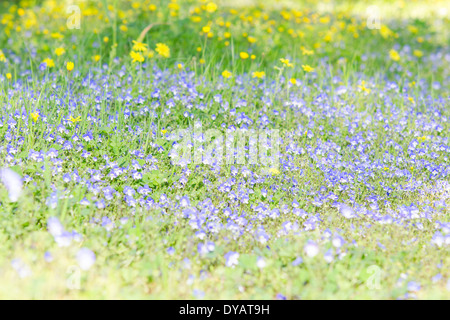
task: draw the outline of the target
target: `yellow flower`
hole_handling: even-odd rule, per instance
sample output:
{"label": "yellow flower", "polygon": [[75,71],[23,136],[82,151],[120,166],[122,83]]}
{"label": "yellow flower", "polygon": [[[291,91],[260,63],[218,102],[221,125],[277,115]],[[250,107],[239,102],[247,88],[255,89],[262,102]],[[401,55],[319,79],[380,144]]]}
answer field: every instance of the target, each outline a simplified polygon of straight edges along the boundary
{"label": "yellow flower", "polygon": [[289,80],[292,85],[296,85],[297,84],[297,80],[294,78],[292,78]]}
{"label": "yellow flower", "polygon": [[7,79],[10,80],[11,80],[12,76],[11,73],[7,73],[6,76]]}
{"label": "yellow flower", "polygon": [[408,99],[411,103],[415,104],[415,102],[413,98],[412,97],[408,97]]}
{"label": "yellow flower", "polygon": [[74,68],[74,63],[72,62],[68,62],[66,68],[67,66],[67,69],[69,72],[73,70]]}
{"label": "yellow flower", "polygon": [[0,50],[0,62],[5,62],[6,60],[6,58],[2,50]]}
{"label": "yellow flower", "polygon": [[314,68],[310,67],[312,66],[306,65],[302,65],[302,67],[304,71],[309,73],[314,71]]}
{"label": "yellow flower", "polygon": [[55,66],[54,62],[51,58],[47,58],[42,62],[46,63],[47,67],[50,68],[54,67]]}
{"label": "yellow flower", "polygon": [[418,28],[414,26],[410,26],[412,25],[408,26],[408,30],[412,33],[414,34],[418,33]]}
{"label": "yellow flower", "polygon": [[249,56],[249,54],[245,52],[240,52],[240,58],[243,59],[247,59]]}
{"label": "yellow flower", "polygon": [[217,9],[217,5],[213,2],[211,2],[207,4],[206,7],[206,11],[210,13],[212,13],[216,11]]}
{"label": "yellow flower", "polygon": [[228,79],[229,78],[233,75],[232,74],[230,71],[226,70],[225,69],[222,73],[222,75],[223,77]]}
{"label": "yellow flower", "polygon": [[304,55],[312,55],[315,53],[313,52],[315,51],[311,50],[306,49],[303,45],[301,48],[303,56]]}
{"label": "yellow flower", "polygon": [[39,118],[39,114],[36,112],[32,113],[31,114],[31,115],[33,122],[37,122]]}
{"label": "yellow flower", "polygon": [[209,33],[211,29],[210,26],[205,26],[202,28],[202,32],[205,33]]}
{"label": "yellow flower", "polygon": [[105,43],[109,42],[109,37],[105,36],[103,39],[103,40]]}
{"label": "yellow flower", "polygon": [[98,62],[101,58],[101,56],[99,55],[95,55],[93,58],[95,62]]}
{"label": "yellow flower", "polygon": [[423,56],[423,52],[420,50],[414,50],[413,52],[414,56],[418,57],[419,58]]}
{"label": "yellow flower", "polygon": [[143,52],[147,51],[147,44],[145,44],[134,40],[132,41],[133,43],[133,49],[134,51]]}
{"label": "yellow flower", "polygon": [[269,171],[272,175],[276,175],[280,173],[280,171],[278,169],[274,168],[270,168]]}
{"label": "yellow flower", "polygon": [[246,39],[251,43],[254,43],[258,40],[254,37],[250,36]]}
{"label": "yellow flower", "polygon": [[119,27],[121,31],[125,33],[126,32],[128,31],[128,27],[126,25],[122,25]]}
{"label": "yellow flower", "polygon": [[64,48],[60,47],[55,49],[55,53],[57,56],[61,56],[62,55],[66,52]]}
{"label": "yellow flower", "polygon": [[167,130],[166,129],[162,129],[161,132],[163,134],[167,133]]}
{"label": "yellow flower", "polygon": [[158,43],[155,50],[159,55],[163,57],[168,58],[170,57],[170,48],[166,45],[162,43]]}
{"label": "yellow flower", "polygon": [[130,55],[132,59],[132,62],[138,62],[142,63],[145,60],[141,53],[132,51],[131,50]]}
{"label": "yellow flower", "polygon": [[387,38],[393,34],[393,33],[387,26],[383,25],[382,25],[380,29],[380,34],[381,34],[383,38]]}
{"label": "yellow flower", "polygon": [[202,58],[199,60],[200,64],[205,64],[206,60],[205,62],[205,59]]}
{"label": "yellow flower", "polygon": [[251,56],[252,61],[253,60],[257,57],[253,54]]}
{"label": "yellow flower", "polygon": [[288,67],[293,67],[293,65],[294,64],[290,63],[289,59],[287,59],[281,58],[280,61],[285,65]]}
{"label": "yellow flower", "polygon": [[371,91],[372,90],[366,87],[365,86],[365,81],[363,81],[362,80],[361,85],[358,85],[358,89],[359,87],[363,92],[370,93]]}
{"label": "yellow flower", "polygon": [[182,70],[184,68],[183,64],[179,63],[178,62],[177,67],[178,69]]}
{"label": "yellow flower", "polygon": [[392,49],[389,51],[389,55],[391,59],[395,61],[399,61],[400,60],[400,56],[398,52],[394,49]]}
{"label": "yellow flower", "polygon": [[65,37],[61,34],[57,32],[56,33],[52,33],[51,36],[51,37],[56,39],[60,39],[60,40],[64,38]]}
{"label": "yellow flower", "polygon": [[261,78],[265,77],[265,72],[263,71],[256,71],[252,73],[252,77],[255,78]]}
{"label": "yellow flower", "polygon": [[76,118],[71,117],[73,116],[68,116],[70,117],[66,120],[73,122],[71,123],[76,124],[74,123],[79,122],[81,121],[81,117],[80,116]]}

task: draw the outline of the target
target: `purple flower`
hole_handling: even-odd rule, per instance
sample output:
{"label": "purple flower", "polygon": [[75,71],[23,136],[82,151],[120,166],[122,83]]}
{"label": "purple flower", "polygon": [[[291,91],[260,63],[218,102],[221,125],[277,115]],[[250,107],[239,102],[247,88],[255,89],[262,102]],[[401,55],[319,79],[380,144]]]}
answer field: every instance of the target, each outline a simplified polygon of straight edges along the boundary
{"label": "purple flower", "polygon": [[239,254],[239,253],[231,251],[224,255],[226,262],[226,266],[229,267],[234,267],[238,264]]}
{"label": "purple flower", "polygon": [[297,257],[291,264],[293,266],[297,266],[303,263],[303,259],[301,257]]}
{"label": "purple flower", "polygon": [[287,297],[283,295],[280,293],[279,292],[276,296],[276,300],[287,300]]}

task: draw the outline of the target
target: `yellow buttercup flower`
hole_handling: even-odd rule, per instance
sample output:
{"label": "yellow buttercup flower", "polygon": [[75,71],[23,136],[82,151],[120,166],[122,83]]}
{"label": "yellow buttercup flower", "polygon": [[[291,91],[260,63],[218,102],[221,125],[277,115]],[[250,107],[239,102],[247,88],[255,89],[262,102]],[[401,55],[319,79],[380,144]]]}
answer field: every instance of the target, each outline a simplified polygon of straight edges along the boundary
{"label": "yellow buttercup flower", "polygon": [[6,60],[6,58],[2,50],[0,50],[0,62],[5,62]]}
{"label": "yellow buttercup flower", "polygon": [[222,75],[223,77],[228,79],[229,78],[233,75],[232,74],[230,71],[226,70],[225,69],[222,73]]}
{"label": "yellow buttercup flower", "polygon": [[287,59],[281,58],[280,60],[285,66],[289,67],[293,67],[293,65],[294,64],[290,63],[289,59]]}
{"label": "yellow buttercup flower", "polygon": [[132,62],[138,62],[142,63],[145,60],[141,53],[132,51],[131,50],[130,55],[132,59]]}
{"label": "yellow buttercup flower", "polygon": [[423,56],[423,52],[420,50],[414,50],[413,53],[413,55],[419,58]]}
{"label": "yellow buttercup flower", "polygon": [[361,91],[368,93],[372,92],[371,91],[371,89],[370,89],[365,86],[365,81],[362,81],[360,86],[359,84],[358,87],[359,89],[360,87]]}
{"label": "yellow buttercup flower", "polygon": [[217,5],[213,2],[211,2],[207,4],[206,7],[206,11],[210,13],[212,13],[216,11],[217,9]]}
{"label": "yellow buttercup flower", "polygon": [[167,45],[162,43],[158,43],[155,50],[159,55],[163,57],[168,58],[170,57],[170,49]]}
{"label": "yellow buttercup flower", "polygon": [[256,71],[252,73],[252,77],[255,78],[260,78],[258,79],[265,77],[265,72],[263,71]]}
{"label": "yellow buttercup flower", "polygon": [[274,168],[270,168],[269,171],[272,175],[276,175],[280,173],[280,171],[278,169]]}
{"label": "yellow buttercup flower", "polygon": [[10,80],[12,79],[12,77],[11,73],[7,73],[6,76],[7,79]]}
{"label": "yellow buttercup flower", "polygon": [[74,63],[72,62],[68,62],[66,68],[67,66],[67,69],[69,72],[73,70],[74,68]]}
{"label": "yellow buttercup flower", "polygon": [[240,58],[243,59],[247,59],[249,56],[249,54],[245,52],[240,52]]}
{"label": "yellow buttercup flower", "polygon": [[297,80],[295,78],[291,78],[289,81],[292,85],[296,85],[297,84]]}
{"label": "yellow buttercup flower", "polygon": [[55,65],[54,61],[50,58],[47,58],[42,62],[46,63],[47,67],[50,68],[54,67]]}
{"label": "yellow buttercup flower", "polygon": [[312,67],[308,65],[302,65],[302,68],[304,71],[309,73],[314,71],[315,69]]}
{"label": "yellow buttercup flower", "polygon": [[400,60],[400,56],[398,52],[394,49],[392,49],[389,51],[389,55],[391,59],[395,61],[399,61]]}
{"label": "yellow buttercup flower", "polygon": [[33,113],[31,113],[31,117],[33,121],[34,122],[36,123],[38,121],[39,117],[39,113],[35,112]]}
{"label": "yellow buttercup flower", "polygon": [[81,117],[80,116],[76,118],[75,118],[71,116],[69,116],[69,118],[67,120],[72,122],[74,124],[81,121]]}
{"label": "yellow buttercup flower", "polygon": [[145,44],[134,40],[132,41],[133,43],[133,51],[142,52],[146,52],[147,50],[147,44]]}
{"label": "yellow buttercup flower", "polygon": [[61,40],[62,39],[65,37],[61,34],[57,32],[56,33],[52,33],[51,36],[52,38]]}
{"label": "yellow buttercup flower", "polygon": [[62,55],[66,52],[64,48],[60,47],[55,49],[55,53],[57,56],[61,56]]}
{"label": "yellow buttercup flower", "polygon": [[251,43],[255,43],[257,40],[255,37],[249,36],[248,36],[247,40]]}
{"label": "yellow buttercup flower", "polygon": [[303,55],[313,55],[314,53],[314,51],[313,50],[309,50],[307,49],[303,46],[302,45],[301,50]]}

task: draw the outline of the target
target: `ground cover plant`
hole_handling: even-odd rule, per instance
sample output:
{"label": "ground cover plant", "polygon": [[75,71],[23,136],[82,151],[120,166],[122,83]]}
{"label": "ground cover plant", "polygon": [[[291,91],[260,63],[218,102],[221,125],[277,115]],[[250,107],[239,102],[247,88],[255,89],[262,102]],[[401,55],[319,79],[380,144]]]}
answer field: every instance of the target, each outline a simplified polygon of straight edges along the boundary
{"label": "ground cover plant", "polygon": [[449,5],[448,1],[288,1],[118,0],[88,1],[25,0],[0,2],[0,298],[205,299],[442,299],[450,298],[450,229],[449,212],[450,196]]}

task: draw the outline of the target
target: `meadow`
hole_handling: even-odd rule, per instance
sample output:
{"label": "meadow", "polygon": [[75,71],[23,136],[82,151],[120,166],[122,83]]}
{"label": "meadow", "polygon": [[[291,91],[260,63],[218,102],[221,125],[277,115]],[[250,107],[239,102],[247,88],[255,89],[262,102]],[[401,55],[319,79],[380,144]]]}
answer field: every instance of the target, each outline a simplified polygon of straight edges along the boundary
{"label": "meadow", "polygon": [[450,93],[450,3],[441,0],[375,1],[129,0],[77,1],[25,0],[0,2],[0,299],[450,299]]}

